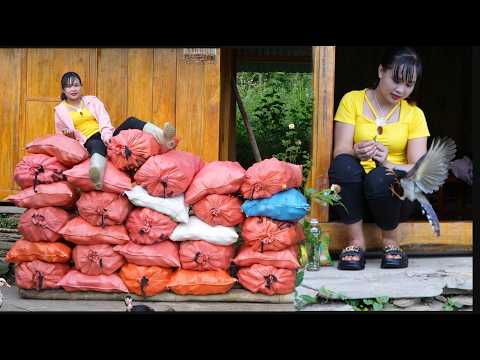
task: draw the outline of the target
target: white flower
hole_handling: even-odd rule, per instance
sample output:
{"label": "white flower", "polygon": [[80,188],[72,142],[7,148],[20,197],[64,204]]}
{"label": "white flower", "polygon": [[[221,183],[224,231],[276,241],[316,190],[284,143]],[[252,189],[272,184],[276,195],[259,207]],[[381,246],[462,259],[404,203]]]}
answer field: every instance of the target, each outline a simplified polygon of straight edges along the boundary
{"label": "white flower", "polygon": [[295,129],[295,125],[292,123],[291,122],[288,126],[290,130],[291,128],[291,130]]}
{"label": "white flower", "polygon": [[298,145],[301,145],[303,143],[299,140],[298,140],[294,142],[296,143],[294,144]]}
{"label": "white flower", "polygon": [[342,190],[341,189],[340,185],[336,184],[332,184],[330,190],[336,193],[338,193]]}

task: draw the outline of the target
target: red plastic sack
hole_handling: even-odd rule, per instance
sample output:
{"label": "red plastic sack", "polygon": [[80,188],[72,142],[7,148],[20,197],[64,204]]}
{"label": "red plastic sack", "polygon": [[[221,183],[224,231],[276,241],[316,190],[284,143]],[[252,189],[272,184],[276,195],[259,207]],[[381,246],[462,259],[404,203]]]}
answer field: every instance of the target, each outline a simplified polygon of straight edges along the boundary
{"label": "red plastic sack", "polygon": [[190,186],[185,194],[185,202],[190,205],[197,202],[209,194],[231,194],[238,191],[245,178],[245,170],[238,162],[224,161],[213,161],[202,168],[194,178]]}
{"label": "red plastic sack", "polygon": [[43,154],[53,156],[60,162],[67,167],[71,167],[83,161],[89,157],[88,151],[76,140],[61,134],[56,135],[49,135],[34,140],[25,147],[27,151],[34,154]]}
{"label": "red plastic sack", "polygon": [[122,131],[111,139],[107,149],[107,155],[117,169],[132,173],[142,166],[149,157],[160,153],[160,146],[153,136],[138,129],[130,129]]}
{"label": "red plastic sack", "polygon": [[[129,176],[115,167],[111,161],[107,161],[103,182],[103,187],[101,191],[120,194],[126,191],[131,190],[132,184]],[[94,191],[95,187],[89,176],[89,169],[90,159],[88,159],[70,169],[63,172],[67,179],[67,181],[79,188],[85,192]]]}
{"label": "red plastic sack", "polygon": [[304,233],[302,224],[275,220],[265,217],[248,217],[242,225],[242,236],[246,244],[251,247],[254,251],[258,251],[262,252],[267,251],[279,251],[287,248],[300,242],[304,239]]}
{"label": "red plastic sack", "polygon": [[125,225],[120,225],[106,226],[103,228],[99,226],[93,226],[79,216],[67,222],[60,230],[59,233],[67,240],[78,245],[110,244],[115,245],[124,244],[130,241]]}
{"label": "red plastic sack", "polygon": [[288,269],[280,269],[272,266],[268,266],[259,264],[255,264],[247,268],[241,268],[238,272],[238,278],[241,285],[245,288],[254,293],[260,292],[267,295],[284,294],[289,294],[293,292],[295,287],[296,271]]}
{"label": "red plastic sack", "polygon": [[228,195],[210,194],[197,202],[191,207],[197,217],[206,223],[213,226],[217,225],[221,225],[229,227],[238,225],[246,218],[241,208],[242,202],[239,197],[232,195]]}
{"label": "red plastic sack", "polygon": [[173,273],[172,269],[158,267],[156,266],[140,266],[133,264],[127,264],[120,270],[119,275],[127,287],[130,292],[144,297],[147,296],[154,296],[167,290],[167,286]]}
{"label": "red plastic sack", "polygon": [[35,260],[39,260],[50,263],[66,263],[70,261],[72,252],[71,247],[59,242],[50,243],[40,242],[34,243],[21,238],[15,242],[15,243],[10,249],[6,256],[6,261],[16,263],[27,262]]}
{"label": "red plastic sack", "polygon": [[123,292],[128,293],[128,290],[122,280],[117,274],[89,276],[82,273],[76,270],[72,269],[57,283],[58,286],[63,288],[66,292],[81,291],[115,292]]}
{"label": "red plastic sack", "polygon": [[121,268],[125,262],[124,257],[113,250],[113,246],[106,244],[99,244],[97,245],[80,245],[75,247],[72,254],[75,265],[75,268],[84,274],[93,276],[102,274],[109,275]]}
{"label": "red plastic sack", "polygon": [[283,250],[277,251],[267,251],[261,252],[255,251],[251,248],[242,244],[237,255],[232,261],[239,267],[248,267],[256,264],[260,264],[269,266],[273,266],[278,268],[291,269],[293,270],[301,267],[298,260],[298,246],[294,245]]}
{"label": "red plastic sack", "polygon": [[292,188],[301,186],[303,178],[302,171],[302,165],[297,165],[282,161],[275,158],[270,158],[254,164],[246,171],[245,180],[240,189],[242,196],[247,199],[251,199],[268,198],[279,192]]}
{"label": "red plastic sack", "polygon": [[235,250],[233,245],[223,246],[214,244],[201,240],[195,240],[191,241],[186,241],[181,243],[179,252],[181,265],[183,269],[200,271],[215,270],[228,270],[229,267],[234,255]]}
{"label": "red plastic sack", "polygon": [[125,221],[133,206],[126,197],[119,194],[102,192],[96,191],[81,193],[80,199],[76,202],[80,216],[92,225],[99,226],[120,225]]}
{"label": "red plastic sack", "polygon": [[34,242],[42,241],[45,242],[54,242],[59,240],[61,236],[58,232],[73,216],[61,208],[51,207],[44,207],[46,208],[33,209],[29,209],[22,214],[19,221],[18,230],[25,238],[27,240]]}
{"label": "red plastic sack", "polygon": [[74,205],[78,198],[78,193],[72,185],[65,181],[48,184],[44,184],[36,186],[36,193],[32,187],[25,189],[14,195],[9,196],[6,200],[14,202],[16,206],[26,208],[39,208],[52,206],[61,207],[70,207]]}
{"label": "red plastic sack", "polygon": [[14,181],[23,189],[33,186],[35,191],[37,184],[47,184],[64,180],[63,171],[68,169],[63,165],[54,157],[42,154],[25,155],[23,158],[16,166],[14,174]]}
{"label": "red plastic sack", "polygon": [[172,290],[175,294],[182,295],[203,295],[222,294],[226,293],[230,290],[237,280],[233,278],[224,270],[198,271],[188,270],[182,269],[178,269],[172,276],[170,281],[167,287]]}
{"label": "red plastic sack", "polygon": [[154,210],[147,208],[135,208],[130,214],[127,219],[126,226],[132,241],[138,244],[148,245],[167,240],[177,225],[171,218]]}
{"label": "red plastic sack", "polygon": [[197,156],[191,153],[175,150],[171,150],[166,153],[149,158],[145,163],[137,172],[134,177],[137,184],[142,186],[151,196],[174,197],[184,193],[190,185],[193,178],[200,170],[204,166],[204,162]]}
{"label": "red plastic sack", "polygon": [[59,288],[58,281],[68,272],[70,268],[67,264],[55,263],[49,263],[38,260],[35,260],[31,262],[23,262],[16,266],[15,270],[16,284],[19,288],[26,289],[35,289],[39,291],[43,289],[52,289]]}
{"label": "red plastic sack", "polygon": [[125,257],[128,263],[144,266],[156,266],[168,268],[171,267],[180,267],[179,253],[178,244],[168,240],[160,243],[156,243],[152,245],[140,245],[130,242],[124,245],[118,245],[114,247],[114,250]]}

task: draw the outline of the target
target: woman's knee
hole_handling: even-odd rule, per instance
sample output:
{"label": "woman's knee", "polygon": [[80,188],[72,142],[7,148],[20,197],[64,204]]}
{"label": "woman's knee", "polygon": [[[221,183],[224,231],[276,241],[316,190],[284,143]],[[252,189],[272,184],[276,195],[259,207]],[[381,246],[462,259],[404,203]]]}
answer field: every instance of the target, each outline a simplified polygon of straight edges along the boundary
{"label": "woman's knee", "polygon": [[363,169],[358,160],[349,154],[340,154],[335,157],[331,164],[329,171],[329,177],[331,183],[362,182]]}
{"label": "woman's knee", "polygon": [[364,185],[364,189],[367,199],[372,198],[384,197],[385,196],[390,195],[390,185],[394,182],[394,177],[386,174],[386,167],[380,166],[372,170],[365,176]]}

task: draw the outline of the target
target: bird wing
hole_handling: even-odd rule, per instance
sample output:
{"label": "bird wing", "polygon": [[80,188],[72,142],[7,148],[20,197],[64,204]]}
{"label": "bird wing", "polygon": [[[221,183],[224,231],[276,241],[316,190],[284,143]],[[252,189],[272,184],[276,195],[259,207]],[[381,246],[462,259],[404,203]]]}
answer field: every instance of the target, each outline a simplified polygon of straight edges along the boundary
{"label": "bird wing", "polygon": [[420,204],[422,208],[422,213],[425,214],[428,220],[432,227],[433,231],[436,235],[437,237],[440,236],[440,226],[438,218],[433,208],[426,197],[422,194],[418,193],[416,197]]}
{"label": "bird wing", "polygon": [[454,141],[448,137],[444,139],[434,139],[428,152],[419,159],[411,170],[406,174],[406,178],[415,182],[416,185],[425,193],[432,193],[438,190],[439,188],[445,181],[448,176],[449,163],[455,157],[456,151],[456,146]]}

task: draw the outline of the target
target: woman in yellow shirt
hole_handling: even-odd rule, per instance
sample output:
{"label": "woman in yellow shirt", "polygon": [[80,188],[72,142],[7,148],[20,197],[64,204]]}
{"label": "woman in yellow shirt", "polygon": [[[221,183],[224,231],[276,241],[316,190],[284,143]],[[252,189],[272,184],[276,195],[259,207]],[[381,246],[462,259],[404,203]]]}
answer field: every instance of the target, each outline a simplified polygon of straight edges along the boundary
{"label": "woman in yellow shirt", "polygon": [[108,114],[103,103],[96,96],[82,96],[82,83],[79,75],[74,72],[66,72],[61,79],[61,86],[62,90],[61,97],[62,102],[55,107],[55,128],[57,133],[62,133],[79,141],[87,150],[91,156],[89,170],[89,175],[97,190],[101,190],[103,186],[103,179],[107,161],[106,157],[108,144],[112,137],[127,129],[137,129],[142,130],[154,136],[158,143],[170,149],[176,147],[175,128],[170,124],[165,122],[163,130],[154,124],[132,117],[127,118],[124,122],[115,129],[112,125]]}
{"label": "woman in yellow shirt", "polygon": [[344,95],[335,114],[335,127],[333,159],[329,172],[330,183],[342,185],[340,194],[348,212],[341,207],[334,207],[342,222],[347,225],[350,245],[341,252],[338,268],[344,270],[363,270],[365,263],[365,244],[362,223],[370,217],[381,228],[385,247],[382,262],[382,268],[401,268],[409,266],[407,256],[398,246],[397,229],[399,222],[406,220],[414,209],[414,204],[408,200],[402,201],[392,194],[390,188],[395,178],[388,174],[388,170],[409,171],[427,150],[427,139],[429,132],[425,117],[421,109],[417,107],[412,99],[415,87],[421,76],[422,70],[421,60],[416,52],[410,48],[392,48],[387,50],[378,68],[378,80],[372,88],[350,92]]}

